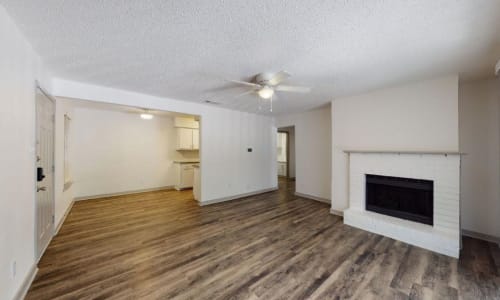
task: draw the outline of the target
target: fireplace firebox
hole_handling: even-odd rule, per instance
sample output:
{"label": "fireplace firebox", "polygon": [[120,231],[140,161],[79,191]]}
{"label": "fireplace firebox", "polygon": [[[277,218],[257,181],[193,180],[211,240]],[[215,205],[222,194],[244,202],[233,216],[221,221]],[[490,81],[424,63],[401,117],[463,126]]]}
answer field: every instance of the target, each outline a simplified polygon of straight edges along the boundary
{"label": "fireplace firebox", "polygon": [[429,225],[433,225],[433,181],[429,180],[384,176],[370,174],[366,174],[366,210],[421,223]]}

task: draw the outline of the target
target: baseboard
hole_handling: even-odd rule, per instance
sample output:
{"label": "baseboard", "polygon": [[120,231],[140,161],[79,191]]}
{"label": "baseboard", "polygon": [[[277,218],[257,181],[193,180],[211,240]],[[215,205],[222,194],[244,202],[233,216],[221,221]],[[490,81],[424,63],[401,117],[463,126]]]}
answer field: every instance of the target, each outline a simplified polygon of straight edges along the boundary
{"label": "baseboard", "polygon": [[174,189],[178,191],[189,190],[189,189],[193,189],[192,185],[191,187],[186,187],[180,188],[176,186],[173,186]]}
{"label": "baseboard", "polygon": [[474,238],[482,240],[489,242],[496,243],[500,248],[500,237],[498,237],[486,234],[476,232],[463,229],[461,231],[461,235]]}
{"label": "baseboard", "polygon": [[331,214],[343,217],[344,213],[343,215],[343,211],[339,210],[336,210],[332,208],[331,207],[330,212]]}
{"label": "baseboard", "polygon": [[295,192],[295,195],[300,197],[309,199],[325,203],[330,204],[331,204],[331,200],[324,198],[319,197],[307,194],[299,193],[300,192]]}
{"label": "baseboard", "polygon": [[13,299],[16,300],[23,300],[25,297],[38,271],[36,264],[33,264],[33,265],[30,269],[23,283],[15,295]]}
{"label": "baseboard", "polygon": [[265,193],[278,190],[278,187],[274,187],[272,188],[264,189],[252,192],[240,194],[232,196],[215,199],[210,200],[206,201],[200,202],[199,203],[200,206],[204,206],[223,202],[235,200],[247,197]]}
{"label": "baseboard", "polygon": [[68,207],[65,212],[63,216],[59,222],[55,230],[54,235],[55,236],[57,235],[64,222],[66,219],[74,204],[75,200],[73,199]]}
{"label": "baseboard", "polygon": [[108,197],[127,195],[140,193],[157,191],[166,190],[170,190],[174,189],[174,185],[169,185],[171,186],[166,186],[148,189],[132,190],[121,192],[106,194],[101,194],[97,195],[87,196],[78,197],[74,198],[74,201],[81,201],[90,200]]}

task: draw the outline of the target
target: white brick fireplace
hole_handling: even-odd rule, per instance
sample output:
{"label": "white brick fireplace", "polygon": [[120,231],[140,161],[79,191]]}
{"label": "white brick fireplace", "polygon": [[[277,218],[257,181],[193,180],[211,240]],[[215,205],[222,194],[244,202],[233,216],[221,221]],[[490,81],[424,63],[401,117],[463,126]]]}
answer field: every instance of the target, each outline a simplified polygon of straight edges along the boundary
{"label": "white brick fireplace", "polygon": [[[349,156],[349,208],[344,211],[344,223],[350,225],[440,253],[454,257],[458,257],[460,248],[460,199],[459,195],[460,185],[460,153],[408,152],[381,152],[359,151],[346,151]],[[366,174],[400,177],[407,178],[432,180],[434,185],[433,196],[433,225],[427,225],[365,210],[365,180]]]}

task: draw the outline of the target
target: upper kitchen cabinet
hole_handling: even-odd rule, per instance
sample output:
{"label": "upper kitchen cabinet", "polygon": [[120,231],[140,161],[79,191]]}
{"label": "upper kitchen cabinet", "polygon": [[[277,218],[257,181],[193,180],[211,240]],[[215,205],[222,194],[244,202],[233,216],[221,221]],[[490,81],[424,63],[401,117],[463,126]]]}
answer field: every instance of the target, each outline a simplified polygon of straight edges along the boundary
{"label": "upper kitchen cabinet", "polygon": [[193,119],[189,118],[185,118],[177,117],[174,122],[174,126],[176,127],[177,141],[176,150],[199,150],[199,122]]}
{"label": "upper kitchen cabinet", "polygon": [[199,129],[193,129],[192,133],[193,147],[194,150],[199,150]]}
{"label": "upper kitchen cabinet", "polygon": [[184,128],[199,129],[199,122],[194,119],[195,118],[185,117],[175,117],[174,122],[174,127],[179,128]]}
{"label": "upper kitchen cabinet", "polygon": [[177,128],[176,130],[177,138],[177,142],[176,149],[179,150],[192,150],[193,148],[193,135],[192,133],[193,129],[185,128]]}

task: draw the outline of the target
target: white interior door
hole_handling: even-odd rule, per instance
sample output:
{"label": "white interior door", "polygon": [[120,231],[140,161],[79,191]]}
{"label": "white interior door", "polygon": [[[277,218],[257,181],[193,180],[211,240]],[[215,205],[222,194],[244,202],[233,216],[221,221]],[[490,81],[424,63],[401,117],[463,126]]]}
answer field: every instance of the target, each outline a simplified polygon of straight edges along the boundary
{"label": "white interior door", "polygon": [[54,132],[55,130],[54,125],[55,103],[38,88],[36,94],[36,174],[36,233],[37,257],[41,256],[48,245],[53,235],[54,227]]}

